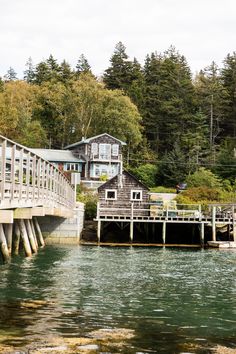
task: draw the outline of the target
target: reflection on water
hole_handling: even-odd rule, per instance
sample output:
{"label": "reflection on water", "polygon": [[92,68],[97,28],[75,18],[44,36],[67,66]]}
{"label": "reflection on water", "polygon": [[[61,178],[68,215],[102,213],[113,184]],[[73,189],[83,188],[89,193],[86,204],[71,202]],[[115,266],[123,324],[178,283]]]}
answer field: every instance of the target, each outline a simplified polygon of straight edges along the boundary
{"label": "reflection on water", "polygon": [[55,345],[58,351],[68,353],[85,351],[93,353],[109,352],[116,353],[210,353],[212,348],[218,345],[236,348],[236,286],[235,282],[236,252],[232,250],[223,251],[213,250],[190,250],[151,248],[62,247],[49,246],[30,259],[15,257],[10,264],[1,266],[0,281],[0,342],[7,347],[36,349],[43,348],[42,354],[50,344],[50,353]]}

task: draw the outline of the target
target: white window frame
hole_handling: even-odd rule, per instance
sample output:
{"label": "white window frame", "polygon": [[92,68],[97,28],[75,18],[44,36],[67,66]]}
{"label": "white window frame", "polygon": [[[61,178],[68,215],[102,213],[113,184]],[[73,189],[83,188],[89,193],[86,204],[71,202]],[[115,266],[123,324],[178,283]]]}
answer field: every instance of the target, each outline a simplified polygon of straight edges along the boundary
{"label": "white window frame", "polygon": [[[111,158],[111,144],[102,143],[100,144],[99,145],[99,159],[102,160],[110,160]],[[109,150],[107,156],[105,152],[108,152],[105,150]],[[104,152],[103,152],[100,150],[104,149]]]}
{"label": "white window frame", "polygon": [[[131,190],[130,199],[132,201],[142,201],[143,197],[142,193],[143,191],[139,189],[140,190]],[[140,193],[140,199],[134,198],[133,197],[133,193]]]}
{"label": "white window frame", "polygon": [[112,144],[112,156],[119,156],[119,144]]}
{"label": "white window frame", "polygon": [[[105,190],[105,200],[117,200],[117,190],[115,189],[109,189]],[[108,193],[110,192],[114,192],[115,193],[115,197],[113,198],[108,198]]]}
{"label": "white window frame", "polygon": [[91,146],[91,151],[92,155],[98,155],[98,143],[92,143]]}

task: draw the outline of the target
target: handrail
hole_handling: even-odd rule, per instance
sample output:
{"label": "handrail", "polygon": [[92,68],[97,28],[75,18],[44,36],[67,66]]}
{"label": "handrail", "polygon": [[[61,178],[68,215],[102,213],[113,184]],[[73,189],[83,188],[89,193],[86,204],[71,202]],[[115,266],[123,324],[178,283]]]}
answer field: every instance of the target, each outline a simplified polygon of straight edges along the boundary
{"label": "handrail", "polygon": [[[212,211],[214,206],[209,205],[209,212],[203,211],[200,204],[191,204],[196,208],[192,209],[189,209],[190,205],[186,205],[183,209],[184,204],[176,204],[175,207],[166,205],[161,206],[153,204],[152,202],[148,202],[139,204],[138,202],[128,202],[125,206],[122,202],[120,205],[109,205],[105,202],[100,201],[97,206],[97,219],[101,216],[126,216],[130,218],[146,216],[151,217],[165,217],[166,219],[171,218],[193,218],[198,220],[202,220],[202,218],[212,218]],[[216,214],[216,219],[220,219],[231,218],[234,213],[235,208],[235,204],[231,204],[231,210],[230,215],[225,215],[224,212]]]}
{"label": "handrail", "polygon": [[5,137],[0,135],[0,209],[9,208],[14,208],[18,206],[41,206],[74,208],[75,202],[75,194],[74,189],[64,174],[53,164],[37,155],[29,149]]}

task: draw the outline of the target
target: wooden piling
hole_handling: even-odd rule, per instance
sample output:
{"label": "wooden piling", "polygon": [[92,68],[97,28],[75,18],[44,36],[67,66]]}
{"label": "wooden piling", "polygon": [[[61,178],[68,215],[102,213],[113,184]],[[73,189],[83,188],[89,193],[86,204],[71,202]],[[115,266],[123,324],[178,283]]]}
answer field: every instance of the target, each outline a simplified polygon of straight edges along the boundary
{"label": "wooden piling", "polygon": [[27,232],[24,221],[23,219],[18,219],[20,220],[16,220],[16,221],[18,224],[20,231],[21,238],[23,242],[23,246],[24,248],[25,254],[27,257],[32,256],[32,253],[30,243],[29,241]]}
{"label": "wooden piling", "polygon": [[166,223],[164,220],[162,230],[162,239],[164,245],[166,242]]}
{"label": "wooden piling", "polygon": [[205,238],[204,231],[205,231],[204,228],[204,224],[205,223],[201,222],[200,227],[200,243],[203,248],[204,246],[204,236]]}
{"label": "wooden piling", "polygon": [[12,244],[13,228],[13,224],[5,224],[4,227],[5,234],[7,245],[9,252],[10,255],[12,252]]}
{"label": "wooden piling", "polygon": [[235,209],[234,211],[235,207],[233,205],[232,208],[232,219],[233,233],[232,231],[233,237],[233,242],[236,242],[236,234],[235,219]]}
{"label": "wooden piling", "polygon": [[101,220],[98,220],[97,231],[97,239],[98,243],[100,243],[101,233]]}
{"label": "wooden piling", "polygon": [[14,223],[13,236],[12,252],[14,255],[18,255],[19,253],[20,237],[20,231],[19,226],[17,222]]}
{"label": "wooden piling", "polygon": [[130,223],[130,241],[132,244],[133,240],[133,235],[134,227],[134,223],[132,220]]}
{"label": "wooden piling", "polygon": [[10,256],[5,235],[3,226],[4,225],[0,224],[0,248],[1,252],[4,262],[8,262],[10,260]]}
{"label": "wooden piling", "polygon": [[212,209],[212,241],[216,241],[216,219],[215,221],[216,217],[216,206],[213,206]]}
{"label": "wooden piling", "polygon": [[36,234],[37,234],[40,247],[44,247],[45,246],[45,242],[43,238],[42,234],[38,221],[36,217],[33,217],[33,219],[35,227]]}
{"label": "wooden piling", "polygon": [[33,231],[32,233],[31,225],[29,219],[25,219],[25,225],[27,232],[31,247],[33,253],[37,253],[37,249],[35,241]]}
{"label": "wooden piling", "polygon": [[37,237],[33,221],[31,218],[30,221],[29,219],[30,224],[33,234],[36,246],[37,250],[39,247]]}

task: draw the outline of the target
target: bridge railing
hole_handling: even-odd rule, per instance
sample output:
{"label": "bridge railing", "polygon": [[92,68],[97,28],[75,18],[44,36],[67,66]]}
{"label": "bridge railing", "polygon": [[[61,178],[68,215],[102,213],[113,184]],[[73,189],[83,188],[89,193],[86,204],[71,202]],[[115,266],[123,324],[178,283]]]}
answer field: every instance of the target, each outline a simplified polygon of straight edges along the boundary
{"label": "bridge railing", "polygon": [[60,206],[69,208],[73,208],[75,204],[75,194],[74,189],[63,173],[56,167],[54,165],[43,159],[25,147],[10,140],[0,135],[0,209],[7,208],[34,206]]}

